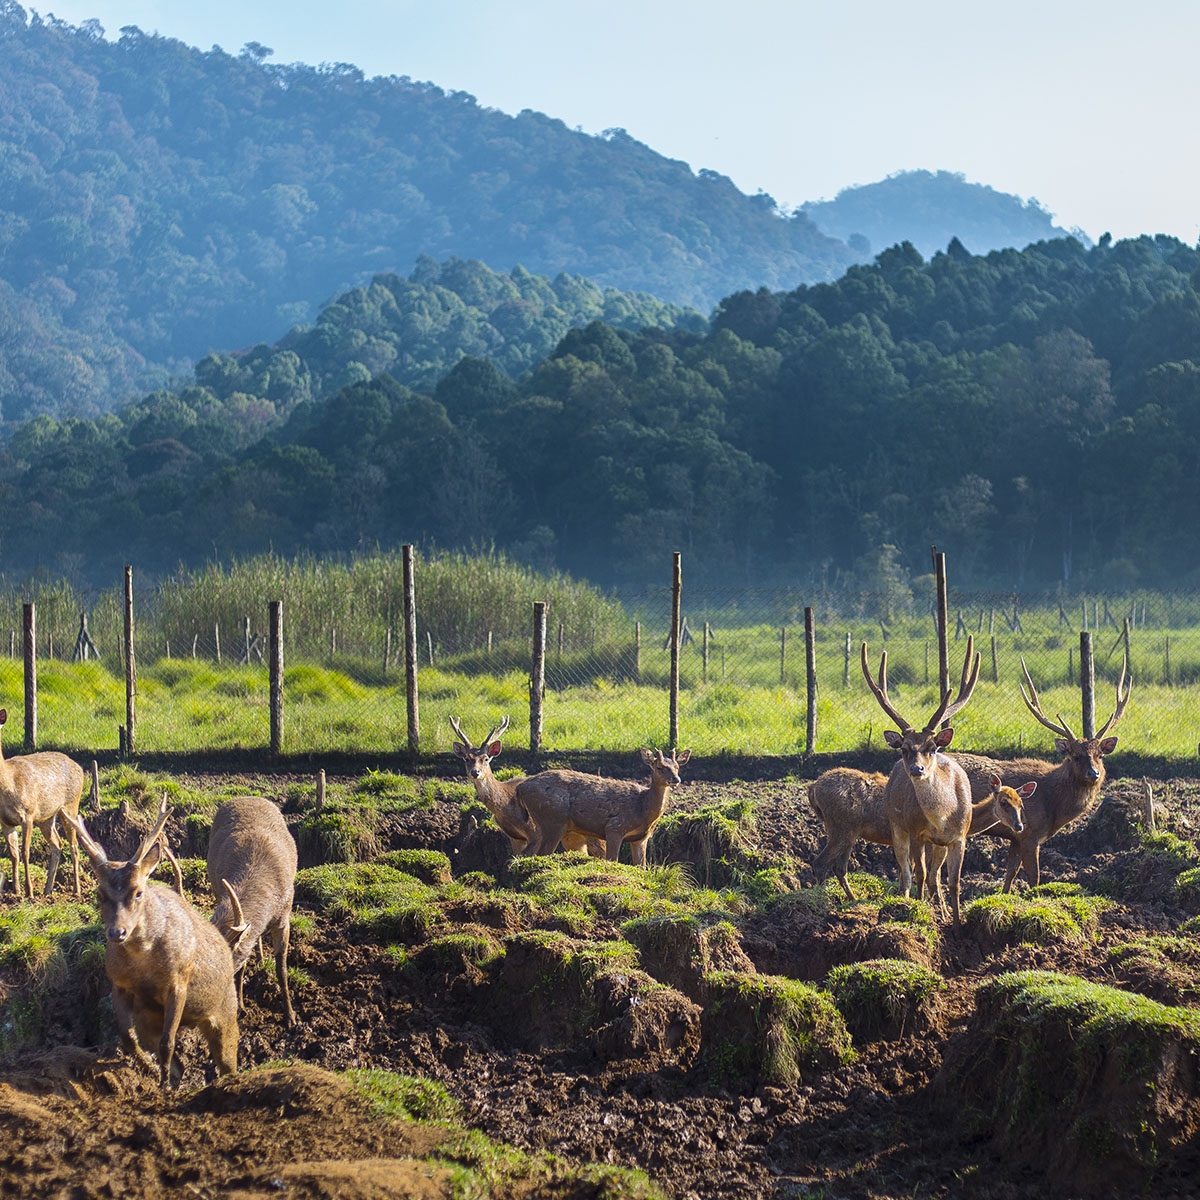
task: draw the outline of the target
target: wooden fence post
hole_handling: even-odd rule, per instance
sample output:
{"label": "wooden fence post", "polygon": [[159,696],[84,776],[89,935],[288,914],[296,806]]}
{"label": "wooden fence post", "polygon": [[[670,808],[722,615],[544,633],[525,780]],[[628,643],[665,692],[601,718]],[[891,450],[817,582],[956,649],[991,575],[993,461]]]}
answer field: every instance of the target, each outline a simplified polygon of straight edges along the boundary
{"label": "wooden fence post", "polygon": [[417,634],[413,548],[412,544],[406,544],[402,547],[404,636],[405,646],[406,698],[408,734],[408,745],[410,753],[416,754],[419,747],[419,712],[418,689]]}
{"label": "wooden fence post", "polygon": [[807,702],[806,725],[806,758],[811,758],[815,750],[816,734],[816,696],[817,690],[815,648],[815,636],[813,607],[806,607],[804,611],[806,660],[806,692]]}
{"label": "wooden fence post", "polygon": [[990,638],[991,644],[992,679],[994,684],[998,682],[998,672],[997,643],[994,635]]}
{"label": "wooden fence post", "polygon": [[[23,603],[22,613],[24,674],[24,748],[27,753],[35,752],[37,745],[37,680],[36,657],[36,616],[34,602]],[[14,878],[14,890],[17,883]]]}
{"label": "wooden fence post", "polygon": [[390,667],[391,651],[392,629],[389,624],[385,632],[384,654],[383,661],[383,674],[386,679]]}
{"label": "wooden fence post", "polygon": [[270,753],[276,758],[281,752],[283,733],[283,649],[282,600],[269,601],[269,663],[270,685]]}
{"label": "wooden fence post", "polygon": [[635,683],[641,683],[641,657],[642,635],[642,626],[639,620],[635,624],[634,668],[634,679]]}
{"label": "wooden fence post", "polygon": [[90,766],[90,786],[89,807],[91,812],[96,812],[100,810],[98,760],[92,759]]}
{"label": "wooden fence post", "polygon": [[848,630],[845,635],[843,677],[843,687],[848,689],[850,680],[851,648],[851,635]]}
{"label": "wooden fence post", "polygon": [[547,603],[543,601],[534,602],[533,613],[533,639],[530,684],[530,752],[540,754],[543,725],[543,706],[545,682],[545,662],[547,623]]}
{"label": "wooden fence post", "polygon": [[786,681],[786,658],[787,636],[786,625],[780,628],[780,683],[781,687],[785,685]]}
{"label": "wooden fence post", "polygon": [[679,737],[678,714],[680,675],[679,653],[680,649],[681,600],[681,552],[673,552],[672,611],[670,641],[671,655],[670,680],[669,723],[668,743],[673,751],[677,746]]}
{"label": "wooden fence post", "polygon": [[702,662],[702,680],[706,685],[708,681],[708,673],[710,650],[711,630],[709,621],[705,621],[703,635]]}
{"label": "wooden fence post", "polygon": [[1164,642],[1164,682],[1167,687],[1171,686],[1170,642],[1170,637],[1167,635]]}
{"label": "wooden fence post", "polygon": [[948,606],[945,553],[937,551],[934,546],[933,554],[936,577],[937,630],[938,638],[939,673],[938,683],[940,696],[944,695],[949,688],[948,629]]}
{"label": "wooden fence post", "polygon": [[1081,663],[1080,667],[1083,737],[1089,740],[1095,736],[1095,687],[1092,633],[1084,630],[1080,635],[1080,645]]}
{"label": "wooden fence post", "polygon": [[221,663],[221,648],[220,641],[219,624],[215,622],[214,627],[215,659],[219,666]]}
{"label": "wooden fence post", "polygon": [[323,768],[318,770],[316,778],[315,811],[319,813],[324,810],[326,803],[326,773]]}
{"label": "wooden fence post", "polygon": [[134,642],[132,566],[126,564],[124,572],[124,631],[126,697],[125,752],[131,757],[136,751],[136,713],[135,709],[136,677]]}

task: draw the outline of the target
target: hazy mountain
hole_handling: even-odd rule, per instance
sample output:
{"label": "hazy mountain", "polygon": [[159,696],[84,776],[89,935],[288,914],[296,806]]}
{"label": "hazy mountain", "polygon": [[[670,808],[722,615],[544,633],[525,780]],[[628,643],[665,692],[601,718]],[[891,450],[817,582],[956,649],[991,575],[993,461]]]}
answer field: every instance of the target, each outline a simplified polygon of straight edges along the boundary
{"label": "hazy mountain", "polygon": [[970,252],[982,254],[994,249],[1021,248],[1039,241],[1073,235],[1087,246],[1089,239],[1078,230],[1068,230],[1054,224],[1054,217],[1034,199],[1024,200],[982,184],[967,182],[962,174],[940,171],[915,170],[897,173],[880,182],[842,189],[833,200],[805,204],[801,208],[823,232],[848,243],[862,262],[888,247],[909,240],[925,257],[944,249],[955,236]]}

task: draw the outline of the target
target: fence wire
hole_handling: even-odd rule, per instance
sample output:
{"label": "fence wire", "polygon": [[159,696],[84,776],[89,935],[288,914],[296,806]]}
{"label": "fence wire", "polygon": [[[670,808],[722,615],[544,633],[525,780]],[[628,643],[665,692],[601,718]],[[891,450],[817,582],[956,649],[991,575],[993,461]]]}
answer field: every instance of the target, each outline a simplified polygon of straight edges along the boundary
{"label": "fence wire", "polygon": [[[804,610],[813,607],[817,752],[832,754],[880,747],[887,720],[865,686],[859,661],[865,642],[874,673],[885,650],[890,699],[914,725],[924,722],[938,702],[940,664],[934,607],[882,593],[807,597],[792,589],[683,589],[679,655],[679,741],[702,753],[798,755],[804,751],[808,715]],[[980,683],[956,726],[955,746],[969,749],[1050,752],[1053,736],[1030,715],[1020,691],[1024,663],[1044,709],[1080,733],[1080,633],[1092,637],[1099,725],[1113,709],[1124,662],[1135,691],[1120,733],[1126,745],[1144,754],[1183,758],[1196,755],[1195,701],[1200,679],[1200,593],[1141,593],[1125,596],[990,595],[950,593],[949,682],[957,686],[969,637],[980,656]],[[136,751],[165,753],[265,748],[269,742],[267,595],[247,612],[181,614],[155,587],[142,585],[134,590]],[[603,619],[549,612],[546,627],[543,749],[630,750],[667,740],[673,594],[669,586],[620,595]],[[386,753],[407,748],[404,628],[399,612],[382,612],[366,598],[323,623],[318,612],[291,626],[284,600],[284,752]],[[418,581],[416,655],[422,753],[451,749],[450,716],[481,733],[508,715],[512,745],[527,745],[533,645],[532,604],[515,598],[511,608],[465,622],[422,597]],[[38,594],[35,618],[38,744],[82,753],[115,748],[126,713],[123,595],[117,591]],[[9,708],[5,742],[12,753],[24,737],[23,613],[19,598],[0,598],[0,706]]]}

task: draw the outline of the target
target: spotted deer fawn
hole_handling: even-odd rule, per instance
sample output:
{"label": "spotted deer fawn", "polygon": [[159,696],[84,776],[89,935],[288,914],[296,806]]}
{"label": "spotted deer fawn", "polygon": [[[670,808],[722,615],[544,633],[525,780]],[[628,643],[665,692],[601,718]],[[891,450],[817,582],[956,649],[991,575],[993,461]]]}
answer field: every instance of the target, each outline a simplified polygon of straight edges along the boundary
{"label": "spotted deer fawn", "polygon": [[[22,836],[21,858],[24,869],[24,887],[26,898],[31,900],[30,857],[33,827],[37,826],[49,844],[49,858],[44,895],[51,895],[62,855],[61,842],[55,820],[59,813],[77,817],[84,783],[84,772],[78,764],[64,754],[48,751],[5,759],[0,749],[0,826],[11,862],[13,891],[17,889],[18,857],[17,844],[18,830]],[[78,849],[74,830],[68,825],[67,830],[72,852],[74,892],[77,897],[81,889]],[[0,728],[7,722],[7,709],[0,709]],[[5,887],[0,873],[0,895]]]}
{"label": "spotted deer fawn", "polygon": [[550,770],[528,778],[516,792],[532,821],[535,829],[521,854],[528,855],[543,853],[571,835],[603,841],[607,860],[617,861],[621,844],[629,841],[633,864],[645,866],[646,842],[665,809],[671,787],[680,785],[679,769],[689,761],[690,749],[664,755],[661,750],[642,748],[640,757],[652,774],[648,785],[635,781],[611,779],[571,770]]}
{"label": "spotted deer fawn", "polygon": [[956,755],[969,777],[973,796],[981,794],[991,774],[1002,770],[1011,775],[1038,781],[1037,795],[1025,805],[1024,829],[1010,833],[1004,893],[1010,891],[1017,874],[1023,866],[1028,883],[1035,887],[1040,881],[1040,846],[1072,821],[1088,813],[1096,802],[1105,779],[1104,756],[1116,749],[1118,739],[1108,734],[1122,718],[1133,686],[1125,660],[1116,688],[1116,705],[1112,714],[1093,738],[1076,737],[1060,713],[1057,722],[1049,720],[1042,710],[1036,689],[1022,658],[1024,681],[1020,691],[1027,707],[1038,722],[1059,736],[1053,744],[1064,757],[1059,763],[1027,758],[1005,763],[974,755]]}
{"label": "spotted deer fawn", "polygon": [[[490,762],[501,753],[502,743],[497,739],[508,729],[509,719],[506,715],[499,725],[494,727],[480,744],[474,745],[462,730],[457,718],[451,716],[450,724],[457,737],[453,750],[463,760],[468,776],[474,785],[477,797],[488,809],[496,823],[508,838],[515,854],[522,854],[534,831],[534,823],[519,796],[520,789],[538,776],[519,777],[504,781],[497,779],[491,769]],[[604,854],[603,841],[567,831],[560,840],[565,849],[585,851],[597,856]]]}
{"label": "spotted deer fawn", "polygon": [[148,880],[160,857],[159,838],[170,815],[164,796],[156,824],[131,860],[112,862],[78,817],[64,812],[62,817],[74,830],[97,875],[99,908],[106,941],[106,971],[113,988],[113,1005],[122,1047],[139,1063],[153,1070],[155,1062],[145,1047],[155,1047],[161,1086],[176,1086],[183,1070],[174,1050],[179,1027],[198,1029],[206,1041],[217,1073],[228,1074],[237,1071],[237,1000],[231,951],[221,932],[168,886]]}
{"label": "spotted deer fawn", "polygon": [[[847,878],[852,845],[861,840],[889,847],[893,842],[884,799],[888,776],[840,767],[825,772],[807,786],[808,801],[825,826],[827,840],[812,863],[815,878],[821,883],[834,873],[849,900],[856,900]],[[997,790],[973,805],[968,837],[992,829],[999,823],[1017,832],[1023,828],[1022,802],[1037,786],[1029,783],[1019,792],[1001,787],[997,776]],[[926,845],[923,854],[912,854],[911,864],[918,897],[924,896],[926,878],[940,892],[940,879],[936,874],[946,856],[934,853],[943,848]]]}
{"label": "spotted deer fawn", "polygon": [[264,936],[271,940],[286,1025],[291,1026],[295,1020],[290,994],[286,963],[298,857],[296,844],[276,804],[262,797],[241,797],[222,802],[214,818],[207,856],[207,876],[218,901],[212,920],[230,945],[237,982],[238,1003],[240,1008],[246,963]]}
{"label": "spotted deer fawn", "polygon": [[[947,848],[954,925],[960,926],[960,882],[963,856],[972,818],[971,789],[965,770],[943,752],[953,738],[953,728],[937,729],[940,722],[951,719],[969,702],[978,678],[981,657],[974,651],[973,636],[969,638],[957,697],[948,688],[939,706],[922,729],[916,731],[892,704],[887,695],[886,650],[881,657],[878,681],[871,677],[865,641],[861,649],[861,665],[865,680],[883,711],[896,723],[898,731],[885,730],[884,740],[902,755],[890,773],[884,792],[884,803],[891,831],[891,841],[897,862],[901,895],[908,896],[912,882],[912,856],[927,844]],[[938,899],[944,920],[945,908],[939,882]]]}

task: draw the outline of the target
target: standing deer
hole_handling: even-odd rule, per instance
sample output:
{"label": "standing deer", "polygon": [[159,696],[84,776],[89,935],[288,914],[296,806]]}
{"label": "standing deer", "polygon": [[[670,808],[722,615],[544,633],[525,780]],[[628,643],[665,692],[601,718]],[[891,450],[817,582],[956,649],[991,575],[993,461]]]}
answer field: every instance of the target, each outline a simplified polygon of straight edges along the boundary
{"label": "standing deer", "polygon": [[[19,829],[22,836],[21,858],[24,868],[24,887],[26,898],[31,900],[30,857],[33,827],[37,827],[49,843],[49,858],[44,895],[51,895],[62,855],[61,840],[54,820],[59,813],[77,817],[84,783],[84,772],[78,764],[60,752],[46,751],[5,759],[0,749],[0,830],[5,840],[12,867],[12,885],[16,891],[18,864],[17,839]],[[80,896],[80,866],[75,832],[68,824],[68,839],[71,844],[75,895]],[[7,722],[7,709],[0,709],[0,728]],[[0,895],[5,887],[0,873]]]}
{"label": "standing deer", "polygon": [[[847,878],[850,854],[855,842],[862,840],[881,845],[892,845],[891,829],[884,800],[888,776],[839,767],[825,772],[808,786],[807,793],[810,804],[825,826],[826,842],[812,863],[816,881],[822,882],[834,873],[849,900],[856,900]],[[989,830],[1001,823],[1018,833],[1023,827],[1022,801],[1036,789],[1036,784],[1028,784],[1018,792],[1010,788],[1001,788],[996,776],[997,788],[973,805],[968,837]],[[926,844],[924,855],[912,854],[911,863],[918,897],[923,897],[927,877],[940,896],[940,867],[945,858],[944,848]]]}
{"label": "standing deer", "polygon": [[1025,806],[1025,828],[1010,835],[1004,892],[1009,892],[1022,865],[1029,885],[1036,886],[1040,879],[1040,846],[1065,826],[1090,811],[1097,800],[1105,778],[1104,756],[1116,749],[1118,738],[1108,735],[1123,716],[1132,688],[1132,678],[1127,679],[1128,663],[1124,661],[1116,689],[1116,706],[1111,716],[1093,738],[1076,738],[1060,713],[1056,723],[1044,715],[1035,687],[1022,657],[1025,684],[1020,691],[1029,711],[1044,726],[1059,735],[1054,745],[1065,757],[1059,764],[1028,758],[1002,763],[977,755],[956,755],[969,778],[973,795],[981,794],[991,773],[1001,771],[1038,781],[1037,797]]}
{"label": "standing deer", "polygon": [[[502,745],[498,739],[509,726],[509,718],[505,716],[499,726],[494,727],[480,744],[474,745],[463,732],[457,718],[451,716],[450,723],[457,737],[453,749],[464,762],[468,776],[474,785],[477,797],[488,809],[499,827],[510,840],[514,854],[522,854],[534,831],[534,824],[526,808],[518,798],[519,788],[538,776],[522,777],[501,781],[492,773],[490,762],[501,753]],[[564,849],[585,851],[596,856],[603,856],[604,842],[568,831],[561,838]]]}
{"label": "standing deer", "polygon": [[606,778],[571,770],[549,770],[523,780],[516,793],[534,825],[534,831],[521,854],[526,856],[542,853],[572,835],[604,841],[606,859],[616,862],[622,842],[629,841],[633,864],[645,866],[646,842],[666,806],[670,788],[680,784],[679,768],[689,761],[690,749],[664,755],[660,750],[641,749],[641,758],[652,774],[648,784]]}
{"label": "standing deer", "polygon": [[241,797],[222,802],[214,818],[207,856],[207,875],[218,901],[211,920],[230,944],[237,981],[238,1004],[241,1008],[245,965],[262,937],[269,936],[275,957],[276,973],[282,997],[285,1025],[295,1023],[286,967],[297,860],[297,846],[276,804],[262,797]]}
{"label": "standing deer", "polygon": [[98,880],[98,904],[106,938],[106,971],[113,988],[113,1005],[122,1046],[139,1063],[153,1070],[155,1063],[145,1047],[156,1046],[161,1086],[176,1086],[183,1072],[174,1050],[179,1027],[197,1028],[206,1040],[217,1074],[231,1074],[237,1070],[237,1000],[231,951],[220,931],[170,888],[148,879],[160,857],[159,839],[170,813],[164,796],[156,825],[143,841],[136,855],[128,861],[112,862],[78,817],[63,812],[63,820],[74,829],[80,844],[91,861]]}
{"label": "standing deer", "polygon": [[[947,848],[954,925],[960,926],[960,882],[962,862],[972,817],[971,787],[963,767],[942,752],[954,736],[952,728],[937,729],[942,719],[949,720],[969,702],[978,678],[981,657],[974,652],[973,636],[969,638],[957,697],[951,702],[952,691],[948,688],[935,712],[922,729],[916,731],[891,703],[887,695],[886,650],[882,653],[878,682],[871,677],[865,641],[861,649],[861,667],[868,686],[885,713],[896,723],[899,731],[886,730],[884,736],[889,746],[900,751],[901,757],[892,770],[885,787],[884,802],[891,831],[891,843],[897,860],[901,895],[908,896],[913,876],[911,861],[915,851],[928,844]],[[939,885],[937,892],[943,919],[946,910]]]}

